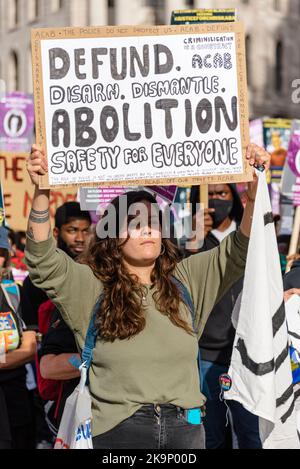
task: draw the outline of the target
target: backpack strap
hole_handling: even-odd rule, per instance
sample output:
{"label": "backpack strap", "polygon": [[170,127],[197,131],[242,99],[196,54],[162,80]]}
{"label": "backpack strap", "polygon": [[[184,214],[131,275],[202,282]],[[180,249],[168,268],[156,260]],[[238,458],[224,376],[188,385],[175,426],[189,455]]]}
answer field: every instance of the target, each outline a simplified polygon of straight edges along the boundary
{"label": "backpack strap", "polygon": [[98,331],[95,326],[96,316],[103,298],[101,295],[95,305],[89,325],[86,337],[85,344],[81,356],[82,362],[85,363],[85,368],[89,369],[91,365],[93,357],[93,352],[95,347]]}
{"label": "backpack strap", "polygon": [[190,294],[187,288],[180,280],[173,276],[172,275],[171,279],[173,283],[177,286],[180,292],[181,298],[188,308],[191,314],[193,322],[193,327],[195,331],[195,321],[196,317],[194,305]]}
{"label": "backpack strap", "polygon": [[[190,294],[186,286],[177,278],[173,276],[171,278],[173,283],[178,287],[182,300],[186,305],[188,308],[192,316],[193,328],[196,335],[196,329],[195,325],[196,315],[194,304]],[[200,389],[202,389],[201,363],[201,358],[200,349],[198,345],[198,359],[197,357],[198,364],[198,368],[200,385]]]}
{"label": "backpack strap", "polygon": [[81,361],[73,355],[69,360],[69,363],[73,365],[76,368],[78,368],[84,364],[85,367],[88,371],[92,363],[94,348],[95,348],[98,332],[97,328],[95,326],[96,316],[104,296],[103,292],[98,299],[94,307],[90,321],[86,336],[84,347],[82,351],[81,357]]}

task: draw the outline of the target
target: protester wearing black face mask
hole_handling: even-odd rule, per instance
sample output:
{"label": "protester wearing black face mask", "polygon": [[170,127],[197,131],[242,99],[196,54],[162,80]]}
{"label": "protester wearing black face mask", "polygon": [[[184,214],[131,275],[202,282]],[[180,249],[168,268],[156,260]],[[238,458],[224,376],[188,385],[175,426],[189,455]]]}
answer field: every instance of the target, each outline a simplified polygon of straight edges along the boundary
{"label": "protester wearing black face mask", "polygon": [[[226,427],[227,415],[227,409],[224,403],[220,399],[220,393],[219,376],[228,372],[233,347],[235,332],[231,322],[232,311],[236,300],[242,290],[243,280],[241,278],[228,292],[214,308],[208,320],[199,343],[201,358],[202,390],[207,398],[206,408],[207,412],[204,422],[206,433],[206,448],[211,449],[219,449],[232,447],[230,427]],[[204,225],[204,234],[205,238],[201,249],[185,250],[184,255],[187,257],[201,251],[207,251],[217,247],[225,237],[238,229],[243,215],[243,207],[235,185],[231,184],[220,184],[216,185],[209,185],[208,189],[209,199],[209,208],[205,210]],[[254,449],[261,448],[261,443],[259,438],[258,419],[243,408],[237,401],[227,401],[231,412],[234,432],[240,449]],[[195,217],[200,198],[199,186],[193,186],[191,194],[192,215]]]}
{"label": "protester wearing black face mask", "polygon": [[[233,184],[220,184],[216,185],[208,185],[209,204],[209,208],[205,210],[204,227],[204,244],[200,251],[206,251],[215,247],[228,235],[237,229],[241,221],[243,214],[243,207],[235,185]],[[191,193],[191,200],[192,212],[193,218],[196,214],[197,203],[199,203],[199,186],[193,186]]]}

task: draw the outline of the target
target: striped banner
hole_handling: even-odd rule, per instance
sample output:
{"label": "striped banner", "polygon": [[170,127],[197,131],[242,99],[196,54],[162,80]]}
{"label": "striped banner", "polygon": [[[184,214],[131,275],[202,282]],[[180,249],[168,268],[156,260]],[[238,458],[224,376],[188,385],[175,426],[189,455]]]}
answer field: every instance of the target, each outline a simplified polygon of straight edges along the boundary
{"label": "striped banner", "polygon": [[250,412],[259,417],[260,435],[264,449],[295,448],[300,448],[297,432],[294,391],[289,350],[289,341],[283,295],[283,287],[277,243],[275,230],[265,174],[259,173],[258,189],[254,211],[245,275],[244,286],[239,303],[234,314],[234,320],[236,328],[236,335],[229,374],[232,380],[232,387],[225,395],[225,399],[238,401]]}

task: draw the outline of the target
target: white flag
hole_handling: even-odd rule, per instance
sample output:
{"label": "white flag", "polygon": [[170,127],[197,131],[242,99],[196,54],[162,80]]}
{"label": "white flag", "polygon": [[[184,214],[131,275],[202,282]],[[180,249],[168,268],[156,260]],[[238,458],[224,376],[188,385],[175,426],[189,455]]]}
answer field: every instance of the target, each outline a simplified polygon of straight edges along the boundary
{"label": "white flag", "polygon": [[232,387],[225,395],[225,399],[238,401],[250,412],[258,416],[261,440],[264,448],[300,448],[297,431],[293,385],[285,311],[283,297],[283,285],[275,230],[265,174],[257,173],[259,178],[246,266],[243,291],[241,296],[239,316],[234,319],[237,327],[231,365],[228,373],[232,380]]}

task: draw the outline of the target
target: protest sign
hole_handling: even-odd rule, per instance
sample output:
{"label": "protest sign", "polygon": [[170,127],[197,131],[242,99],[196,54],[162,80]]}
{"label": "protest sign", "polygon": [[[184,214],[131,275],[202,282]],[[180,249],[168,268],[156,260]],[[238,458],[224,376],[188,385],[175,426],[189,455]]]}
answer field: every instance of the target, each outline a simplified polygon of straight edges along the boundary
{"label": "protest sign", "polygon": [[[0,152],[0,171],[1,181],[3,188],[3,193],[5,209],[5,217],[7,225],[11,228],[17,231],[26,231],[28,219],[30,213],[34,189],[30,181],[26,168],[26,163],[27,153],[14,153]],[[76,191],[72,190],[61,189],[56,191],[51,191],[50,202],[50,215],[53,222],[56,209],[66,201],[76,200]]]}
{"label": "protest sign", "polygon": [[[299,137],[300,133],[300,121],[295,119],[292,122],[291,134],[286,161],[283,169],[283,173],[281,183],[281,217],[279,235],[290,235],[293,233],[294,217],[294,206],[297,206],[297,199],[299,199],[297,192],[297,179],[300,175],[296,170],[297,166],[298,152],[300,149],[300,141]],[[296,196],[293,196],[295,192]]]}
{"label": "protest sign", "polygon": [[169,203],[174,201],[176,194],[177,190],[177,186],[148,186],[144,187],[136,186],[120,186],[118,187],[109,187],[85,188],[81,187],[79,190],[78,197],[80,204],[82,210],[94,211],[98,211],[99,208],[103,209],[115,198],[119,196],[124,194],[129,191],[140,190],[146,190],[150,192],[154,195],[158,195]]}
{"label": "protest sign", "polygon": [[288,149],[288,153],[287,158],[289,166],[292,171],[296,177],[300,177],[300,129],[296,130],[294,130],[291,136]]}
{"label": "protest sign", "polygon": [[267,118],[263,120],[264,130],[264,139],[265,147],[271,155],[271,182],[280,183],[283,169],[286,158],[291,132],[292,121],[288,119],[283,119],[279,118],[271,119]]}
{"label": "protest sign", "polygon": [[80,187],[78,194],[78,198],[80,203],[81,210],[96,211],[100,209],[105,209],[110,202],[115,198],[124,194],[128,190],[134,190],[135,188],[130,186],[126,187],[119,186],[121,187],[113,187],[109,188],[93,187]]}
{"label": "protest sign", "polygon": [[207,23],[232,22],[236,20],[236,9],[232,8],[226,9],[202,9],[180,10],[176,10],[172,12],[171,20],[171,24],[174,25]]}
{"label": "protest sign", "polygon": [[34,124],[34,111],[33,96],[19,92],[15,92],[2,95],[0,101],[0,151],[23,152],[29,151],[33,142]]}
{"label": "protest sign", "polygon": [[148,190],[152,190],[150,191],[155,195],[157,195],[162,198],[166,201],[170,203],[173,203],[175,199],[177,192],[177,186],[150,186],[145,188]]}
{"label": "protest sign", "polygon": [[[192,10],[177,10],[172,12],[171,20],[171,24],[175,25],[188,24],[202,24],[213,23],[236,22],[236,9],[194,9]],[[202,203],[204,208],[208,208],[208,184],[200,184],[200,198],[199,202]]]}
{"label": "protest sign", "polygon": [[298,152],[300,149],[300,120],[296,119],[292,119],[292,125],[290,139],[288,146],[287,157],[283,168],[283,172],[281,182],[281,193],[286,197],[288,197],[291,201],[293,197],[293,192],[292,188],[296,182],[297,177],[300,176],[296,170],[298,163],[298,161],[296,165],[296,161],[298,160]]}
{"label": "protest sign", "polygon": [[207,25],[146,27],[104,27],[33,30],[32,35],[37,141],[46,148],[49,166],[49,181],[43,181],[41,186],[80,185],[97,184],[103,186],[161,185],[198,183],[237,182],[252,179],[252,172],[245,160],[245,149],[249,141],[244,32],[242,25],[237,23]]}
{"label": "protest sign", "polygon": [[267,150],[271,155],[270,180],[268,181],[271,185],[270,190],[271,194],[272,208],[274,214],[280,214],[279,193],[279,185],[281,182],[283,174],[283,169],[285,164],[291,132],[292,121],[288,119],[274,118],[266,118],[263,120],[264,132],[264,143]]}

